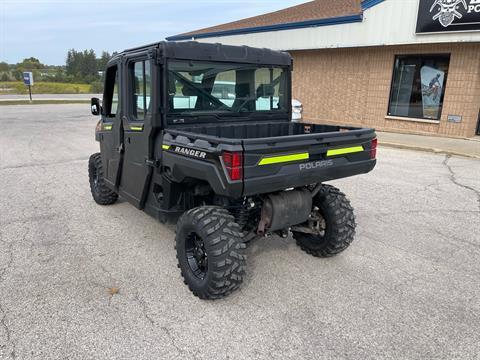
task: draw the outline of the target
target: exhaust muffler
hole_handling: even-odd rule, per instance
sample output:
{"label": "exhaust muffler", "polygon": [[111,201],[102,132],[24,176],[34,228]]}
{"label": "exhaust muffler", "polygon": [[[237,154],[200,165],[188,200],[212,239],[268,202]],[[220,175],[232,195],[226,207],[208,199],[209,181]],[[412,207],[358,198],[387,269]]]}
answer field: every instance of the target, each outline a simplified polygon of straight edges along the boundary
{"label": "exhaust muffler", "polygon": [[308,218],[312,210],[312,192],[307,189],[300,190],[285,191],[275,194],[266,195],[261,211],[261,218],[258,225],[257,234],[261,236],[265,235],[266,231],[276,231],[285,229],[293,225],[296,225],[305,222]]}

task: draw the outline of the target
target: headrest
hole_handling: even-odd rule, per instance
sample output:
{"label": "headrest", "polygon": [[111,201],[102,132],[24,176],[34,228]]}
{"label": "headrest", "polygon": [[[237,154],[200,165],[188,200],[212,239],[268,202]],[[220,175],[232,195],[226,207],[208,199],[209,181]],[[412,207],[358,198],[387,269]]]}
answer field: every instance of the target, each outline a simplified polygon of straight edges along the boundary
{"label": "headrest", "polygon": [[270,84],[262,84],[257,88],[256,93],[257,98],[265,98],[274,96],[275,92],[274,86],[273,86]]}
{"label": "headrest", "polygon": [[182,89],[182,94],[185,96],[190,96],[188,97],[194,96],[198,96],[198,93],[194,88],[190,86],[184,85]]}

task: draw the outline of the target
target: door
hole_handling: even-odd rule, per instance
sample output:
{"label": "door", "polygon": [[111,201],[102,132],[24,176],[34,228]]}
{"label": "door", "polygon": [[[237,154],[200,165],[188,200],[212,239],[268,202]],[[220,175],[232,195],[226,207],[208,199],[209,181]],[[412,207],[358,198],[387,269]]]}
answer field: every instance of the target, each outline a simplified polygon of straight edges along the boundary
{"label": "door", "polygon": [[119,184],[120,176],[121,159],[123,146],[123,127],[121,119],[122,114],[119,101],[120,87],[120,77],[119,64],[115,64],[106,69],[106,74],[105,87],[103,99],[102,124],[103,130],[100,139],[100,144],[103,164],[106,170],[106,182],[113,188],[117,189]]}
{"label": "door", "polygon": [[151,122],[153,113],[152,94],[152,69],[153,65],[147,54],[138,54],[133,57],[125,59],[125,66],[126,72],[125,77],[126,81],[125,114],[123,118],[124,136],[124,142],[125,148],[120,186],[120,194],[127,199],[134,205],[139,208],[143,207],[142,202],[148,187],[149,176],[152,164],[149,161],[149,135],[151,131]]}

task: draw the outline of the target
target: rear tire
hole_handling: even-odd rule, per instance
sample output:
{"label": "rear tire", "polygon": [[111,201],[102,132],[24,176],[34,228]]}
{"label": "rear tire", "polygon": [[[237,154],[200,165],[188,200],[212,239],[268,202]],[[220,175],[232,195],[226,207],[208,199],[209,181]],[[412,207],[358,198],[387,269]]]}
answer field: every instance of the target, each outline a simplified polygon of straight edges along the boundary
{"label": "rear tire", "polygon": [[292,228],[293,235],[301,249],[310,254],[316,257],[330,257],[338,254],[343,251],[350,245],[354,238],[356,225],[354,213],[349,201],[344,194],[338,189],[329,185],[323,185],[318,194],[314,197],[311,218],[318,219],[321,225],[312,226],[317,222],[310,220],[296,227],[305,227],[313,230],[313,233],[294,231],[295,227]]}
{"label": "rear tire", "polygon": [[184,281],[194,295],[202,299],[218,299],[228,295],[240,287],[246,272],[246,257],[245,250],[246,246],[243,242],[239,226],[232,215],[225,209],[214,206],[202,206],[185,212],[178,221],[176,231],[176,245],[178,264]]}
{"label": "rear tire", "polygon": [[107,186],[104,179],[104,171],[100,152],[90,155],[89,162],[89,180],[91,192],[94,199],[97,204],[104,205],[110,205],[114,203],[118,200],[118,194],[113,191],[109,188]]}

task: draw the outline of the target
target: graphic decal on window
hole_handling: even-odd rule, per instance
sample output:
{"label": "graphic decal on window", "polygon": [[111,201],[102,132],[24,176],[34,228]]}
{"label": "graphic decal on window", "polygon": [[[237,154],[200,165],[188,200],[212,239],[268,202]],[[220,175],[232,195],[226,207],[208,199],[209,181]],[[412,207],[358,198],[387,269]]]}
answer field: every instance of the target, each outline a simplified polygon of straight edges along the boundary
{"label": "graphic decal on window", "polygon": [[436,119],[439,117],[440,109],[440,103],[443,86],[444,84],[445,74],[443,71],[427,66],[423,66],[420,71],[421,75],[422,96],[423,110],[423,118],[429,118]]}

